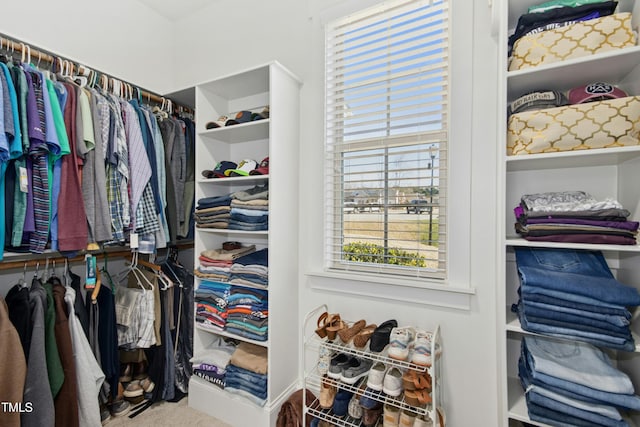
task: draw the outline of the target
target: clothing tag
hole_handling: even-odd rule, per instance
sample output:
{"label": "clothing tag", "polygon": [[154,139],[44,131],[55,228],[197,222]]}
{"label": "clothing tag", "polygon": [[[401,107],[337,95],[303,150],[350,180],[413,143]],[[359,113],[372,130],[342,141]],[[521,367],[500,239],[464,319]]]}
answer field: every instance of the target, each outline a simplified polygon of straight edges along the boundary
{"label": "clothing tag", "polygon": [[85,257],[86,265],[86,274],[85,289],[94,289],[96,284],[96,257],[92,255],[87,254]]}
{"label": "clothing tag", "polygon": [[28,180],[27,169],[24,167],[19,167],[19,175],[20,191],[24,193],[28,193]]}
{"label": "clothing tag", "polygon": [[130,236],[130,248],[133,249],[137,249],[139,246],[139,241],[138,234],[136,233],[131,233]]}

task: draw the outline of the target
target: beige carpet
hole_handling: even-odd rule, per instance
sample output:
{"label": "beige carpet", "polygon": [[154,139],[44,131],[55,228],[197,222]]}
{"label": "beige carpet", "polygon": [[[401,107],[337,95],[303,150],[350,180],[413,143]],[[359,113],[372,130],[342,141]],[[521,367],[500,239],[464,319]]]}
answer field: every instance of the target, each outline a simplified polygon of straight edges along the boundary
{"label": "beige carpet", "polygon": [[188,406],[188,398],[185,398],[176,403],[162,402],[157,403],[131,420],[127,415],[119,417],[112,417],[105,425],[108,427],[147,426],[160,427],[175,427],[179,426],[202,427],[231,427],[230,425],[207,415]]}

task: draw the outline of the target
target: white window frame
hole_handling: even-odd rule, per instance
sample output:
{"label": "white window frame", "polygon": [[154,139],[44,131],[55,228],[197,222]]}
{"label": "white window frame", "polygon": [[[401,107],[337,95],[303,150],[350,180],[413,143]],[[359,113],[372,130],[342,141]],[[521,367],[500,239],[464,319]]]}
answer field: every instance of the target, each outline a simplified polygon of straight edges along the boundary
{"label": "white window frame", "polygon": [[[431,280],[442,283],[447,279],[447,252],[448,244],[446,198],[447,200],[448,160],[447,151],[450,122],[449,117],[450,95],[450,75],[451,61],[449,57],[450,23],[449,11],[451,0],[444,0],[444,5],[437,6],[433,9],[442,9],[446,15],[446,50],[437,58],[445,58],[446,62],[443,104],[442,119],[444,127],[434,131],[424,131],[416,133],[373,138],[356,142],[356,150],[382,148],[384,152],[385,164],[389,161],[389,149],[396,145],[415,144],[419,140],[423,158],[425,154],[424,146],[429,146],[429,150],[426,154],[431,175],[435,168],[434,157],[438,165],[438,188],[441,194],[437,198],[439,206],[438,215],[440,230],[438,237],[437,268],[407,267],[399,267],[381,263],[348,262],[343,259],[343,238],[345,195],[343,174],[332,172],[340,168],[345,155],[353,148],[341,147],[335,151],[339,154],[331,155],[327,146],[329,135],[328,129],[330,125],[340,127],[338,120],[329,120],[330,114],[336,114],[330,111],[329,91],[326,85],[329,77],[325,76],[325,157],[326,161],[325,192],[326,201],[325,222],[325,269],[330,272],[354,272],[360,274],[396,275],[408,279]],[[430,1],[418,0],[382,2],[369,10],[394,11],[397,6],[410,8],[429,6]],[[325,54],[325,71],[328,75],[334,71],[327,67]],[[340,134],[331,142],[342,141]],[[352,17],[340,18],[336,21],[343,22]],[[388,188],[389,177],[385,181],[385,188]],[[433,217],[433,211],[429,211],[429,219]],[[325,41],[327,38],[327,27],[325,26]]]}

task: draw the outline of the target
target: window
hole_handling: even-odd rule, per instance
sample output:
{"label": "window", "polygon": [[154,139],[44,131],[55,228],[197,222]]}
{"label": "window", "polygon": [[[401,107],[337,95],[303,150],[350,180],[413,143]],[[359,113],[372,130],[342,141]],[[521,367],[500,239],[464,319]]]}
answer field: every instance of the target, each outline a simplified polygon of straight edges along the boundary
{"label": "window", "polygon": [[328,23],[325,32],[325,164],[326,230],[325,258],[328,269],[378,273],[419,278],[446,279],[446,260],[447,226],[446,221],[449,76],[448,35],[448,2],[444,0],[393,0]]}

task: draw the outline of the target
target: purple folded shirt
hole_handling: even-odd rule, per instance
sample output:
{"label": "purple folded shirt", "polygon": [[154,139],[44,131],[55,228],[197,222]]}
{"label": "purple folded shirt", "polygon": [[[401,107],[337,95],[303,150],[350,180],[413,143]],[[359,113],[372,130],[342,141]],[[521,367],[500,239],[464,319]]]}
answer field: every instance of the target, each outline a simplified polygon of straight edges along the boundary
{"label": "purple folded shirt", "polygon": [[524,238],[529,241],[538,241],[576,243],[603,244],[634,245],[636,244],[636,239],[622,236],[603,235],[595,234],[564,234],[562,235],[551,235],[535,237],[533,236],[525,236]]}
{"label": "purple folded shirt", "polygon": [[514,212],[516,219],[524,225],[529,224],[545,224],[543,223],[586,225],[598,226],[614,228],[632,231],[637,231],[639,227],[640,222],[632,221],[612,221],[592,219],[561,217],[558,218],[549,216],[545,217],[536,217],[534,218],[528,217],[523,221],[520,219],[525,215],[524,210],[521,206],[514,207]]}

